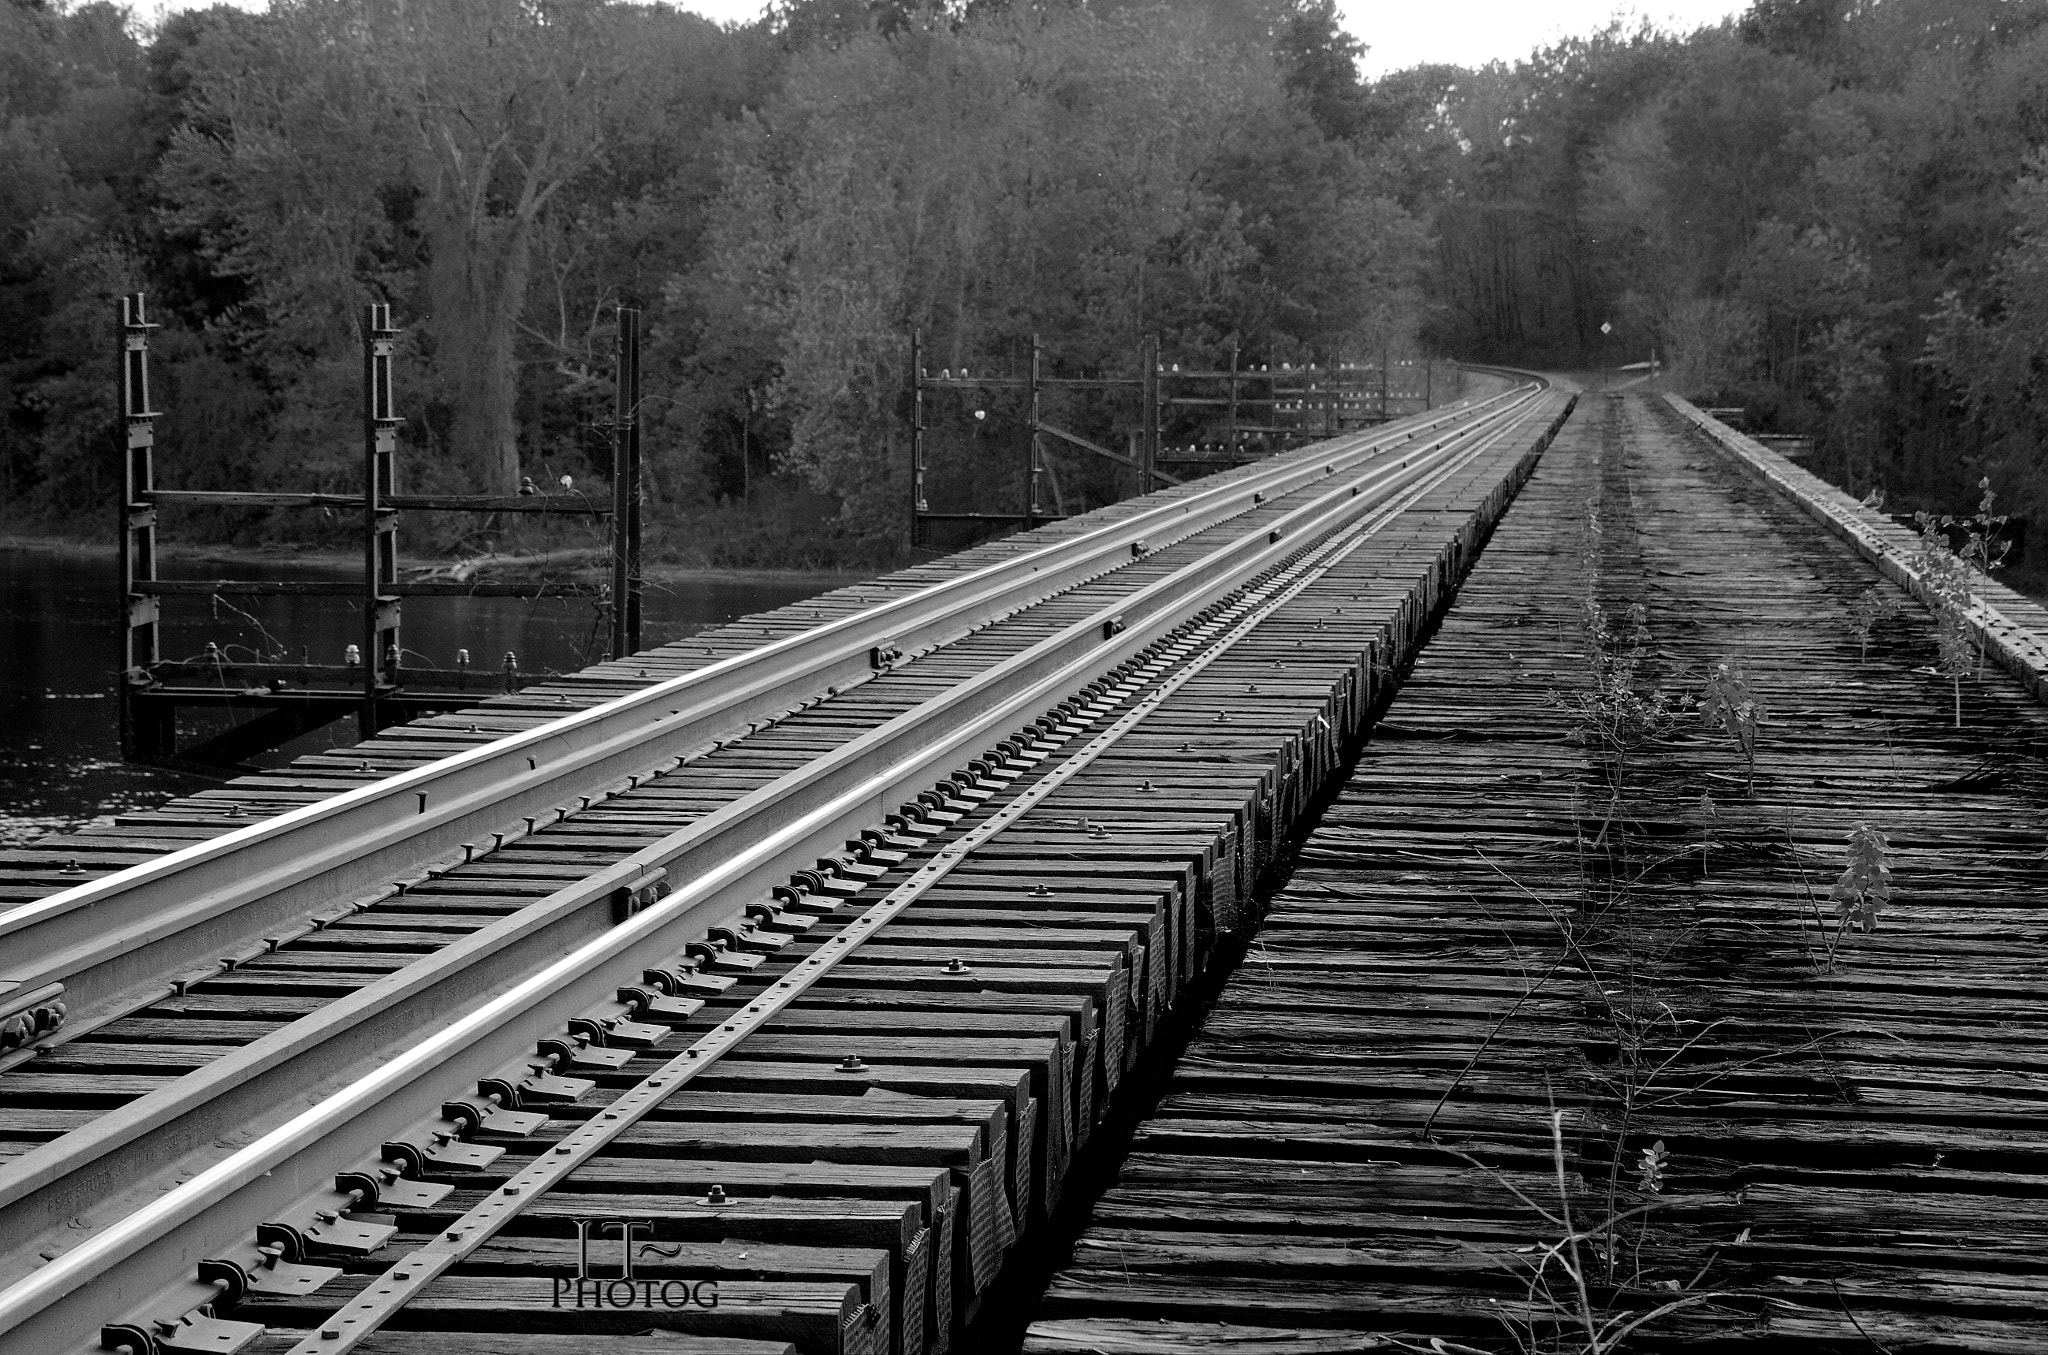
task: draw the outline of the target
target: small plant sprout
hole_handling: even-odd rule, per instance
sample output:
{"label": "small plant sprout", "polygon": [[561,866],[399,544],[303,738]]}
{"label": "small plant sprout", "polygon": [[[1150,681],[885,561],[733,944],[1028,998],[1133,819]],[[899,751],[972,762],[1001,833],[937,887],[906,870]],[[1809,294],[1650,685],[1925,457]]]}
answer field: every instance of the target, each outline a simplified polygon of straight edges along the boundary
{"label": "small plant sprout", "polygon": [[1670,1159],[1664,1140],[1660,1139],[1642,1150],[1637,1169],[1639,1190],[1648,1194],[1661,1194],[1665,1184],[1665,1173]]}
{"label": "small plant sprout", "polygon": [[[1978,482],[1982,494],[1977,513],[1965,518],[1917,512],[1914,519],[1920,534],[1919,545],[1906,563],[1918,574],[1937,622],[1937,663],[1928,671],[1951,680],[1955,727],[1962,728],[1960,678],[1982,669],[1983,647],[1968,622],[1975,574],[1988,575],[2002,566],[2012,543],[2001,534],[2009,516],[1993,512],[1996,496],[1987,477]],[[1959,550],[1950,545],[1950,533],[1960,532],[1963,544]]]}
{"label": "small plant sprout", "polygon": [[1708,728],[1721,730],[1734,740],[1745,759],[1747,794],[1754,796],[1754,772],[1758,731],[1768,714],[1749,684],[1738,659],[1726,659],[1716,663],[1709,675],[1699,703],[1700,722]]}
{"label": "small plant sprout", "polygon": [[1700,846],[1702,879],[1708,875],[1708,851],[1711,839],[1712,823],[1720,817],[1718,806],[1710,794],[1702,792],[1699,802],[1702,821],[1702,836]]}
{"label": "small plant sprout", "polygon": [[1898,600],[1879,585],[1872,585],[1854,599],[1850,605],[1852,630],[1859,640],[1859,665],[1867,660],[1868,645],[1877,626],[1884,621],[1899,617],[1903,612]]}
{"label": "small plant sprout", "polygon": [[[1649,1200],[1624,1208],[1611,1203],[1605,1217],[1592,1217],[1576,1207],[1562,1134],[1563,1111],[1550,1114],[1552,1186],[1540,1196],[1528,1194],[1488,1164],[1458,1149],[1449,1150],[1484,1172],[1562,1236],[1518,1249],[1514,1262],[1496,1258],[1523,1283],[1520,1313],[1504,1301],[1497,1312],[1519,1350],[1528,1355],[1541,1351],[1587,1355],[1609,1355],[1624,1349],[1630,1335],[1672,1314],[1730,1296],[1697,1288],[1712,1266],[1702,1267],[1689,1282],[1670,1279],[1649,1282],[1640,1269],[1641,1238],[1651,1214],[1663,1208],[1732,1200],[1728,1195],[1667,1196],[1663,1192],[1667,1156],[1662,1141],[1643,1151],[1638,1177]],[[1398,1349],[1478,1355],[1477,1347],[1433,1341],[1426,1347],[1393,1341]],[[1619,1272],[1620,1261],[1632,1250],[1638,1253],[1635,1274]],[[1623,1306],[1648,1298],[1650,1307]]]}
{"label": "small plant sprout", "polygon": [[1941,528],[1950,520],[1922,513],[1915,515],[1921,531],[1920,544],[1908,562],[1921,581],[1936,622],[1937,663],[1924,671],[1950,679],[1956,728],[1961,728],[1960,680],[1976,667],[1976,652],[1968,620],[1971,598],[1970,567],[1948,544]]}
{"label": "small plant sprout", "polygon": [[1618,619],[1612,618],[1590,592],[1581,600],[1582,626],[1592,656],[1592,691],[1565,696],[1553,691],[1548,702],[1576,717],[1575,736],[1595,751],[1610,789],[1609,816],[1596,841],[1604,841],[1621,804],[1630,756],[1638,749],[1665,734],[1676,719],[1678,704],[1644,673],[1651,635],[1647,625],[1647,608],[1641,603],[1630,604]]}
{"label": "small plant sprout", "polygon": [[1993,513],[1996,496],[1988,477],[1981,477],[1978,486],[1982,493],[1977,513],[1959,523],[1966,531],[1965,543],[1960,553],[1964,560],[1988,575],[2002,566],[2013,542],[2001,534],[2010,519],[2008,514]]}
{"label": "small plant sprout", "polygon": [[1831,892],[1839,919],[1839,931],[1855,930],[1866,935],[1875,931],[1880,913],[1891,898],[1892,892],[1889,843],[1884,833],[1866,824],[1858,824],[1848,835],[1848,865]]}
{"label": "small plant sprout", "polygon": [[[1933,536],[1966,567],[1989,575],[2002,567],[2013,543],[2003,533],[2010,520],[2009,515],[1995,512],[1996,495],[1987,476],[1978,481],[1981,496],[1976,513],[1963,517],[1916,512],[1914,518],[1924,548],[1928,536]],[[1955,535],[1961,535],[1961,547],[1951,545]]]}
{"label": "small plant sprout", "polygon": [[1960,679],[1975,672],[1981,660],[1963,610],[1944,607],[1937,614],[1937,646],[1938,658],[1933,671],[1951,681],[1954,727],[1960,729],[1963,723],[1960,696]]}

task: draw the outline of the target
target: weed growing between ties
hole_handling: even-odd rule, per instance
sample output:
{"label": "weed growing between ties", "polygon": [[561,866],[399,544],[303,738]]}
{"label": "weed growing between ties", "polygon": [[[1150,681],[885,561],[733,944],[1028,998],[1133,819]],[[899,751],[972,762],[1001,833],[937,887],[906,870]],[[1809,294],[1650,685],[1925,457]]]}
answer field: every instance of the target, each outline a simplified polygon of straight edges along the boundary
{"label": "weed growing between ties", "polygon": [[[1962,728],[1961,680],[1981,673],[1985,655],[1981,640],[1970,624],[1975,582],[2001,568],[2012,544],[2002,534],[2009,516],[1993,512],[1996,496],[1987,477],[1978,482],[1982,494],[1976,514],[1963,517],[1915,513],[1920,542],[1906,563],[1923,581],[1925,598],[1936,619],[1937,662],[1925,671],[1949,679],[1955,728]],[[1960,547],[1951,543],[1960,536]]]}
{"label": "weed growing between ties", "polygon": [[1648,645],[1647,608],[1639,602],[1628,604],[1617,623],[1599,598],[1597,583],[1604,530],[1596,500],[1587,504],[1582,562],[1586,583],[1581,604],[1581,630],[1589,659],[1588,689],[1567,695],[1551,691],[1548,702],[1573,717],[1577,738],[1585,745],[1606,782],[1609,803],[1603,825],[1592,841],[1596,848],[1606,843],[1621,811],[1632,757],[1648,744],[1671,733],[1682,710],[1682,703],[1648,680]]}
{"label": "weed growing between ties", "polygon": [[1637,819],[1650,811],[1630,794],[1643,768],[1675,742],[1692,699],[1671,685],[1652,644],[1646,606],[1633,600],[1610,612],[1598,588],[1605,531],[1596,502],[1585,513],[1581,629],[1586,665],[1579,691],[1550,694],[1550,706],[1565,713],[1595,773],[1605,813],[1580,815],[1574,844],[1582,890],[1578,904],[1540,896],[1489,859],[1485,864],[1542,909],[1561,942],[1555,961],[1531,979],[1448,1086],[1422,1126],[1428,1139],[1440,1111],[1528,1000],[1561,975],[1597,1004],[1599,1029],[1590,1042],[1591,1055],[1573,1079],[1589,1093],[1584,1113],[1553,1108],[1544,1127],[1550,1179],[1545,1189],[1517,1183],[1479,1157],[1446,1143],[1444,1149],[1494,1178],[1526,1209],[1537,1239],[1494,1260],[1516,1277],[1516,1300],[1502,1302],[1501,1319],[1516,1350],[1604,1355],[1643,1333],[1646,1327],[1724,1297],[1708,1286],[1721,1248],[1736,1240],[1731,1195],[1672,1190],[1674,1159],[1663,1139],[1639,1135],[1641,1118],[1713,1081],[1720,1070],[1702,1066],[1720,1022],[1687,1022],[1656,995],[1655,981],[1694,932],[1692,920],[1666,905],[1641,898],[1643,880],[1696,850],[1689,841],[1675,852],[1652,831],[1638,831]]}
{"label": "weed growing between ties", "polygon": [[1884,832],[1860,823],[1848,836],[1849,846],[1849,863],[1831,892],[1838,912],[1840,929],[1845,931],[1852,927],[1865,935],[1875,931],[1879,915],[1892,896],[1890,846]]}
{"label": "weed growing between ties", "polygon": [[[1555,959],[1532,965],[1519,994],[1450,1082],[1422,1127],[1429,1141],[1440,1111],[1541,990],[1567,983],[1586,996],[1593,1026],[1585,1060],[1566,1075],[1585,1100],[1569,1109],[1553,1108],[1543,1129],[1553,1181],[1540,1189],[1448,1141],[1441,1146],[1511,1191],[1532,1225],[1529,1243],[1492,1259],[1516,1276],[1515,1300],[1501,1302],[1509,1342],[1518,1351],[1600,1355],[1656,1338],[1657,1328],[1734,1319],[1747,1307],[1730,1266],[1749,1242],[1737,1194],[1718,1190],[1717,1167],[1688,1157],[1670,1127],[1695,1121],[1696,1112],[1786,1076],[1778,1066],[1805,1064],[1852,1031],[1821,1028],[1781,1048],[1737,1009],[1704,1010],[1689,977],[1703,945],[1722,955],[1746,933],[1768,939],[1776,927],[1728,930],[1728,909],[1700,911],[1691,890],[1669,888],[1696,869],[1703,880],[1727,823],[1770,815],[1756,800],[1761,744],[1772,726],[1760,686],[1740,655],[1726,655],[1690,682],[1659,654],[1643,604],[1603,595],[1598,582],[1610,530],[1591,504],[1584,522],[1586,579],[1580,608],[1586,659],[1577,692],[1550,695],[1551,708],[1566,712],[1590,764],[1592,791],[1606,806],[1577,816],[1577,901],[1543,898],[1489,860],[1487,865],[1544,911],[1559,943]],[[1833,973],[1849,940],[1872,931],[1891,898],[1890,847],[1881,828],[1859,823],[1849,835],[1847,864],[1825,901],[1807,884],[1809,916],[1790,911],[1814,969]],[[1726,742],[1742,759],[1743,808],[1723,806],[1695,777],[1734,782],[1697,764],[1708,739]],[[1887,616],[1885,594],[1875,591],[1868,603],[1872,626]]]}
{"label": "weed growing between ties", "polygon": [[1699,719],[1703,726],[1723,731],[1735,742],[1745,761],[1745,793],[1753,798],[1755,791],[1755,764],[1759,731],[1766,717],[1765,707],[1750,686],[1739,659],[1723,659],[1713,666],[1698,702]]}
{"label": "weed growing between ties", "polygon": [[[1725,1203],[1732,1197],[1723,1194],[1680,1196],[1665,1194],[1664,1168],[1669,1160],[1661,1140],[1642,1151],[1634,1202],[1618,1204],[1610,1194],[1604,1210],[1588,1217],[1568,1163],[1564,1129],[1566,1112],[1553,1108],[1548,1117],[1550,1190],[1540,1195],[1524,1191],[1500,1172],[1467,1153],[1457,1155],[1489,1175],[1546,1226],[1546,1239],[1518,1248],[1512,1261],[1496,1257],[1520,1285],[1519,1305],[1503,1305],[1502,1322],[1522,1355],[1608,1355],[1653,1322],[1730,1296],[1700,1287],[1720,1255],[1718,1246],[1689,1278],[1649,1279],[1642,1254],[1651,1216],[1667,1208]],[[1435,1339],[1425,1347],[1401,1340],[1400,1348],[1452,1355],[1488,1355],[1474,1347]],[[1747,1244],[1749,1233],[1745,1228],[1728,1245]]]}
{"label": "weed growing between ties", "polygon": [[[1829,893],[1834,916],[1830,920],[1813,891],[1795,843],[1786,835],[1805,890],[1807,910],[1801,921],[1800,940],[1809,964],[1824,975],[1838,971],[1844,942],[1854,935],[1868,935],[1875,932],[1879,918],[1892,899],[1891,847],[1885,832],[1860,822],[1848,834],[1847,865]],[[1808,935],[1808,922],[1813,926],[1813,939]]]}
{"label": "weed growing between ties", "polygon": [[1903,608],[1898,599],[1880,584],[1873,584],[1851,602],[1851,628],[1859,643],[1859,664],[1867,663],[1870,641],[1878,626],[1888,621],[1900,619],[1903,615]]}

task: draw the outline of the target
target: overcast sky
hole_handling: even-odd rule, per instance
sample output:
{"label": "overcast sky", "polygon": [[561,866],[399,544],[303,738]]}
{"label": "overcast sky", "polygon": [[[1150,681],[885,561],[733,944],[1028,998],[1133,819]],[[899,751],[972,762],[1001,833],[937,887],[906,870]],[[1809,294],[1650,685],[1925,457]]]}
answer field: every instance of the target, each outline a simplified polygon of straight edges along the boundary
{"label": "overcast sky", "polygon": [[[1617,14],[1646,16],[1666,28],[1686,33],[1748,8],[1745,0],[1339,0],[1349,31],[1369,45],[1365,72],[1373,76],[1426,62],[1477,66],[1496,59],[1511,61],[1564,36],[1593,32]],[[763,0],[682,0],[680,6],[722,21],[754,19],[764,8]],[[152,15],[214,2],[209,0],[131,0],[139,14]],[[264,0],[229,0],[247,9],[264,9]]]}
{"label": "overcast sky", "polygon": [[[1618,13],[1640,14],[1666,28],[1687,32],[1749,8],[1745,0],[1532,0],[1338,0],[1349,31],[1370,47],[1365,64],[1369,76],[1425,63],[1443,63],[1474,66],[1496,59],[1512,61],[1560,38],[1595,31]],[[748,20],[762,12],[763,0],[685,0],[680,6],[719,20]]]}
{"label": "overcast sky", "polygon": [[1593,33],[1615,17],[1647,17],[1663,29],[1686,33],[1748,9],[1747,0],[1567,0],[1355,0],[1339,0],[1348,31],[1370,47],[1365,59],[1366,73],[1373,76],[1429,62],[1477,67],[1495,59],[1511,62],[1564,37]]}

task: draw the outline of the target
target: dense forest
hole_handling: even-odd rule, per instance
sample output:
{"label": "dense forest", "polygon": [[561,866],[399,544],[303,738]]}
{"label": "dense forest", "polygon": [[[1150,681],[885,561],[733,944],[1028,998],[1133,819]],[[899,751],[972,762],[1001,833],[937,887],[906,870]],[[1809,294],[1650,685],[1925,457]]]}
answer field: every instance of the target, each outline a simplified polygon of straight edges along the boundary
{"label": "dense forest", "polygon": [[[1814,436],[1819,470],[1859,495],[1878,493],[1891,511],[1972,509],[1988,476],[2003,508],[2048,526],[2048,5],[2036,0],[1760,0],[1735,23],[1682,37],[1618,29],[1543,52],[1509,70],[1408,72],[1387,82],[1414,103],[1443,109],[1440,196],[1428,212],[1436,244],[1429,333],[1454,353],[1587,366],[1657,351],[1680,391],[1743,407],[1765,428]],[[2036,548],[2029,570],[2038,580],[2046,549]]]}
{"label": "dense forest", "polygon": [[[1347,33],[1331,0],[788,0],[739,27],[623,0],[276,0],[260,15],[218,5],[145,27],[113,4],[0,1],[0,522],[15,529],[91,534],[109,517],[115,296],[143,290],[155,314],[161,481],[189,488],[349,490],[358,476],[362,305],[385,300],[405,327],[400,391],[407,490],[602,489],[616,305],[646,312],[647,447],[656,557],[714,566],[859,563],[903,549],[910,334],[923,332],[930,367],[1015,370],[1035,332],[1060,372],[1128,373],[1147,333],[1172,362],[1318,363],[1420,351],[1565,368],[1663,358],[1675,386],[1818,441],[1817,466],[1859,493],[1882,488],[1895,508],[1962,508],[1988,475],[2011,511],[2048,520],[2048,0],[1761,0],[1737,20],[1687,35],[1620,26],[1503,64],[1358,75],[1371,32]],[[248,510],[183,515],[178,534],[219,541],[297,540],[347,527]],[[956,474],[997,484],[1016,460],[962,408]],[[409,524],[410,548],[477,549],[474,523]]]}

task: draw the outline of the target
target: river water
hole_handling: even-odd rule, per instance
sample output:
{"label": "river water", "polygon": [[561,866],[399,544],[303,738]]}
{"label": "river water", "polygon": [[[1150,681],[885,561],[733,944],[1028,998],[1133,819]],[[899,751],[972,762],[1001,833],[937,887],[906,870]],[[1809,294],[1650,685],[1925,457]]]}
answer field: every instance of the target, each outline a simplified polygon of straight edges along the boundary
{"label": "river water", "polygon": [[[114,680],[119,661],[114,560],[66,553],[0,548],[0,844],[31,840],[212,784],[194,776],[125,764],[120,758]],[[590,599],[414,598],[404,604],[408,662],[453,668],[457,648],[468,648],[474,666],[495,675],[509,649],[523,672],[571,671],[603,656]],[[210,640],[237,659],[261,647],[333,664],[360,635],[357,609],[349,598],[166,598],[162,652],[167,659],[198,655]],[[652,646],[850,583],[850,576],[762,573],[687,577],[648,584],[643,611],[644,643]],[[165,571],[168,577],[359,578],[343,569],[183,560]],[[352,740],[355,723],[347,718],[292,745],[291,753]]]}

